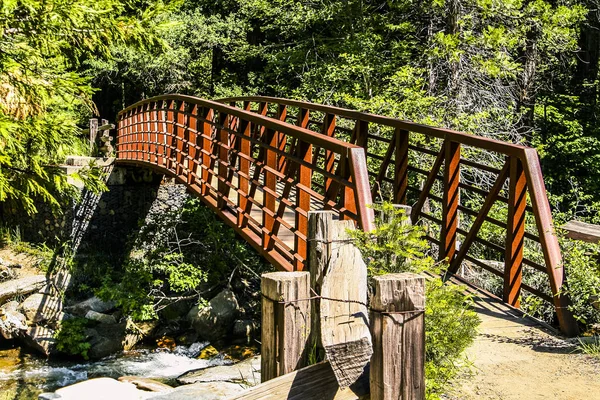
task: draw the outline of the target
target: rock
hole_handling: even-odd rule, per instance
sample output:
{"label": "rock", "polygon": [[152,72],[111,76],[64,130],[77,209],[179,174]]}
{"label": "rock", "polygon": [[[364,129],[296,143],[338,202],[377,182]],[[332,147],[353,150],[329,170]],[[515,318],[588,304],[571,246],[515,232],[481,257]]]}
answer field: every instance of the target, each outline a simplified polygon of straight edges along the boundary
{"label": "rock", "polygon": [[233,337],[239,339],[243,339],[249,344],[254,337],[256,336],[259,331],[260,327],[256,321],[250,320],[235,320],[233,327]]}
{"label": "rock", "polygon": [[229,333],[238,314],[238,303],[234,294],[229,290],[224,290],[212,299],[211,299],[208,306],[201,309],[197,306],[191,309],[187,316],[188,320],[200,336],[204,339],[210,341],[215,341],[224,337]]}
{"label": "rock", "polygon": [[49,327],[55,330],[59,329],[63,321],[73,318],[74,318],[74,316],[70,314],[61,311],[61,312],[57,313],[53,318],[45,323],[47,327]]}
{"label": "rock", "polygon": [[176,346],[176,344],[175,340],[171,337],[167,336],[164,336],[156,340],[156,343],[159,348],[162,348],[167,349],[171,351],[175,350]]}
{"label": "rock", "polygon": [[199,359],[206,359],[204,360],[210,359],[218,355],[219,353],[217,349],[214,346],[210,345],[201,350],[200,354],[198,356]]}
{"label": "rock", "polygon": [[123,376],[118,378],[118,382],[123,382],[130,383],[136,386],[138,389],[147,391],[156,392],[164,392],[162,391],[173,389],[172,387],[161,382],[152,379],[134,376]]}
{"label": "rock", "polygon": [[7,280],[15,279],[17,275],[16,274],[11,268],[5,265],[0,264],[0,282],[9,281]]}
{"label": "rock", "polygon": [[212,382],[208,383],[200,383],[183,386],[148,397],[149,399],[156,400],[188,400],[192,399],[213,400],[219,400],[233,396],[246,389],[247,388],[243,385],[225,382]]}
{"label": "rock", "polygon": [[30,296],[21,303],[18,308],[26,317],[30,323],[39,323],[47,321],[51,321],[58,317],[62,310],[62,302],[59,298],[39,293],[37,293]]}
{"label": "rock", "polygon": [[111,378],[96,378],[77,383],[57,390],[53,393],[44,393],[38,396],[38,400],[78,400],[82,399],[91,400],[115,400],[119,399],[128,400],[148,399],[151,393],[139,390],[131,383],[120,382]]}
{"label": "rock", "polygon": [[0,283],[0,304],[4,303],[7,300],[17,295],[26,295],[36,291],[43,287],[46,281],[46,277],[43,275],[33,275]]}
{"label": "rock", "polygon": [[198,336],[199,336],[196,331],[191,330],[177,337],[176,342],[181,345],[184,345],[189,346],[198,341]]}
{"label": "rock", "polygon": [[71,283],[72,279],[72,275],[68,271],[64,270],[65,271],[60,271],[52,276],[45,285],[39,292],[40,293],[46,294],[54,296],[59,296],[63,294],[69,287]]}
{"label": "rock", "polygon": [[94,329],[89,328],[85,330],[91,347],[88,351],[88,356],[93,359],[99,359],[123,351],[130,350],[144,337],[137,328],[134,323],[130,321],[114,324],[103,324],[99,325]]}
{"label": "rock", "polygon": [[230,366],[219,366],[189,371],[177,378],[177,382],[181,384],[188,384],[214,382],[225,382],[241,384],[248,386],[254,386],[260,383],[260,356],[254,357]]}
{"label": "rock", "polygon": [[12,301],[0,307],[0,335],[6,339],[12,339],[19,336],[23,331],[27,330],[26,316],[17,311],[18,306],[18,302]]}
{"label": "rock", "polygon": [[95,296],[86,300],[71,306],[65,307],[65,311],[69,312],[71,314],[78,316],[84,317],[89,310],[94,311],[100,313],[105,313],[115,308],[115,305],[113,301],[106,302]]}
{"label": "rock", "polygon": [[47,357],[56,353],[56,341],[54,338],[54,330],[39,326],[34,326],[28,328],[23,334],[22,339],[26,345]]}
{"label": "rock", "polygon": [[256,355],[258,351],[257,347],[249,346],[233,345],[228,347],[221,350],[221,351],[225,356],[226,359],[230,359],[236,361],[240,361],[245,360]]}
{"label": "rock", "polygon": [[91,310],[90,310],[86,313],[85,318],[91,320],[96,321],[102,324],[116,324],[117,322],[115,318],[111,315],[101,313]]}
{"label": "rock", "polygon": [[190,304],[186,301],[181,301],[170,304],[163,309],[159,312],[160,318],[167,321],[178,320],[176,319],[184,318],[190,309]]}
{"label": "rock", "polygon": [[151,336],[152,334],[159,325],[159,321],[155,320],[151,320],[153,321],[146,321],[134,323],[132,321],[131,324],[133,327],[143,338]]}

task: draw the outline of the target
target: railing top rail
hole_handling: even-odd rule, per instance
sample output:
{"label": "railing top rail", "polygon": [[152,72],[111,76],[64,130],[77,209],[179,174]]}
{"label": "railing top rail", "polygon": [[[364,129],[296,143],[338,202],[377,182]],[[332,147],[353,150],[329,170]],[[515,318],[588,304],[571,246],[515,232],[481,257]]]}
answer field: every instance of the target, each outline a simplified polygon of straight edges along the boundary
{"label": "railing top rail", "polygon": [[444,128],[437,128],[391,117],[389,117],[342,108],[303,101],[264,96],[244,96],[242,97],[234,97],[219,99],[216,101],[224,103],[236,101],[266,102],[304,108],[330,114],[334,114],[346,118],[374,123],[388,126],[443,139],[448,139],[455,142],[505,154],[509,156],[514,156],[524,160],[525,156],[524,150],[528,148],[527,146],[509,143],[495,139],[472,135],[467,133]]}
{"label": "railing top rail", "polygon": [[266,127],[291,136],[328,150],[348,156],[351,149],[357,149],[362,147],[341,140],[317,133],[307,129],[288,124],[282,121],[227,105],[217,101],[208,100],[192,96],[173,94],[167,94],[146,99],[138,102],[122,110],[118,115],[119,119],[124,114],[136,108],[146,104],[161,101],[180,101],[213,109],[217,111],[241,118],[246,121],[254,122]]}

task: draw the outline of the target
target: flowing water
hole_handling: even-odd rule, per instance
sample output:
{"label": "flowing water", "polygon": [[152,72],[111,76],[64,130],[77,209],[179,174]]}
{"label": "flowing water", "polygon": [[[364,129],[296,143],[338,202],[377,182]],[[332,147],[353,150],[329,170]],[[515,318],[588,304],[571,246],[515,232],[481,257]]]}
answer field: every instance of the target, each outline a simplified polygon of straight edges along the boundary
{"label": "flowing water", "polygon": [[38,393],[53,391],[58,388],[84,380],[96,377],[109,377],[116,378],[127,375],[132,375],[155,379],[174,386],[176,377],[190,370],[227,363],[222,357],[209,360],[197,359],[199,353],[208,343],[195,343],[189,346],[178,346],[172,351],[161,349],[144,349],[127,352],[97,361],[79,362],[64,360],[46,360],[27,350],[19,347],[12,348],[0,347],[0,400],[23,400],[37,399]]}

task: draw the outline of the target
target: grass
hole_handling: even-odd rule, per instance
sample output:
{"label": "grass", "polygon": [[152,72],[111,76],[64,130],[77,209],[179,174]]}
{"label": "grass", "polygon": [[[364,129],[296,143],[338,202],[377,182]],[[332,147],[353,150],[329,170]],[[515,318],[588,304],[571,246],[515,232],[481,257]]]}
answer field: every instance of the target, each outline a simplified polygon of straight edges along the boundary
{"label": "grass", "polygon": [[596,338],[594,339],[596,340],[589,342],[585,342],[580,339],[579,341],[579,345],[577,346],[578,350],[582,352],[584,354],[592,356],[598,358],[600,358],[600,339]]}

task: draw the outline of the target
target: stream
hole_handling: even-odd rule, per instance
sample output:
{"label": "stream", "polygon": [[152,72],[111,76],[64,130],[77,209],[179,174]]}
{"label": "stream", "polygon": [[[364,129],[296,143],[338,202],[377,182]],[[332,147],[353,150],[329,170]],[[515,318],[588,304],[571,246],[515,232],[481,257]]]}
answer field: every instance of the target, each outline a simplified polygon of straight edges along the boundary
{"label": "stream", "polygon": [[229,363],[219,357],[209,360],[197,359],[198,354],[208,343],[200,342],[187,346],[178,346],[172,351],[161,349],[142,349],[126,352],[97,361],[48,360],[39,356],[25,348],[11,346],[12,342],[0,342],[0,400],[27,400],[36,399],[39,393],[53,391],[57,389],[77,382],[96,377],[109,377],[116,378],[127,375],[132,375],[155,379],[170,385],[176,386],[175,378],[190,370]]}

